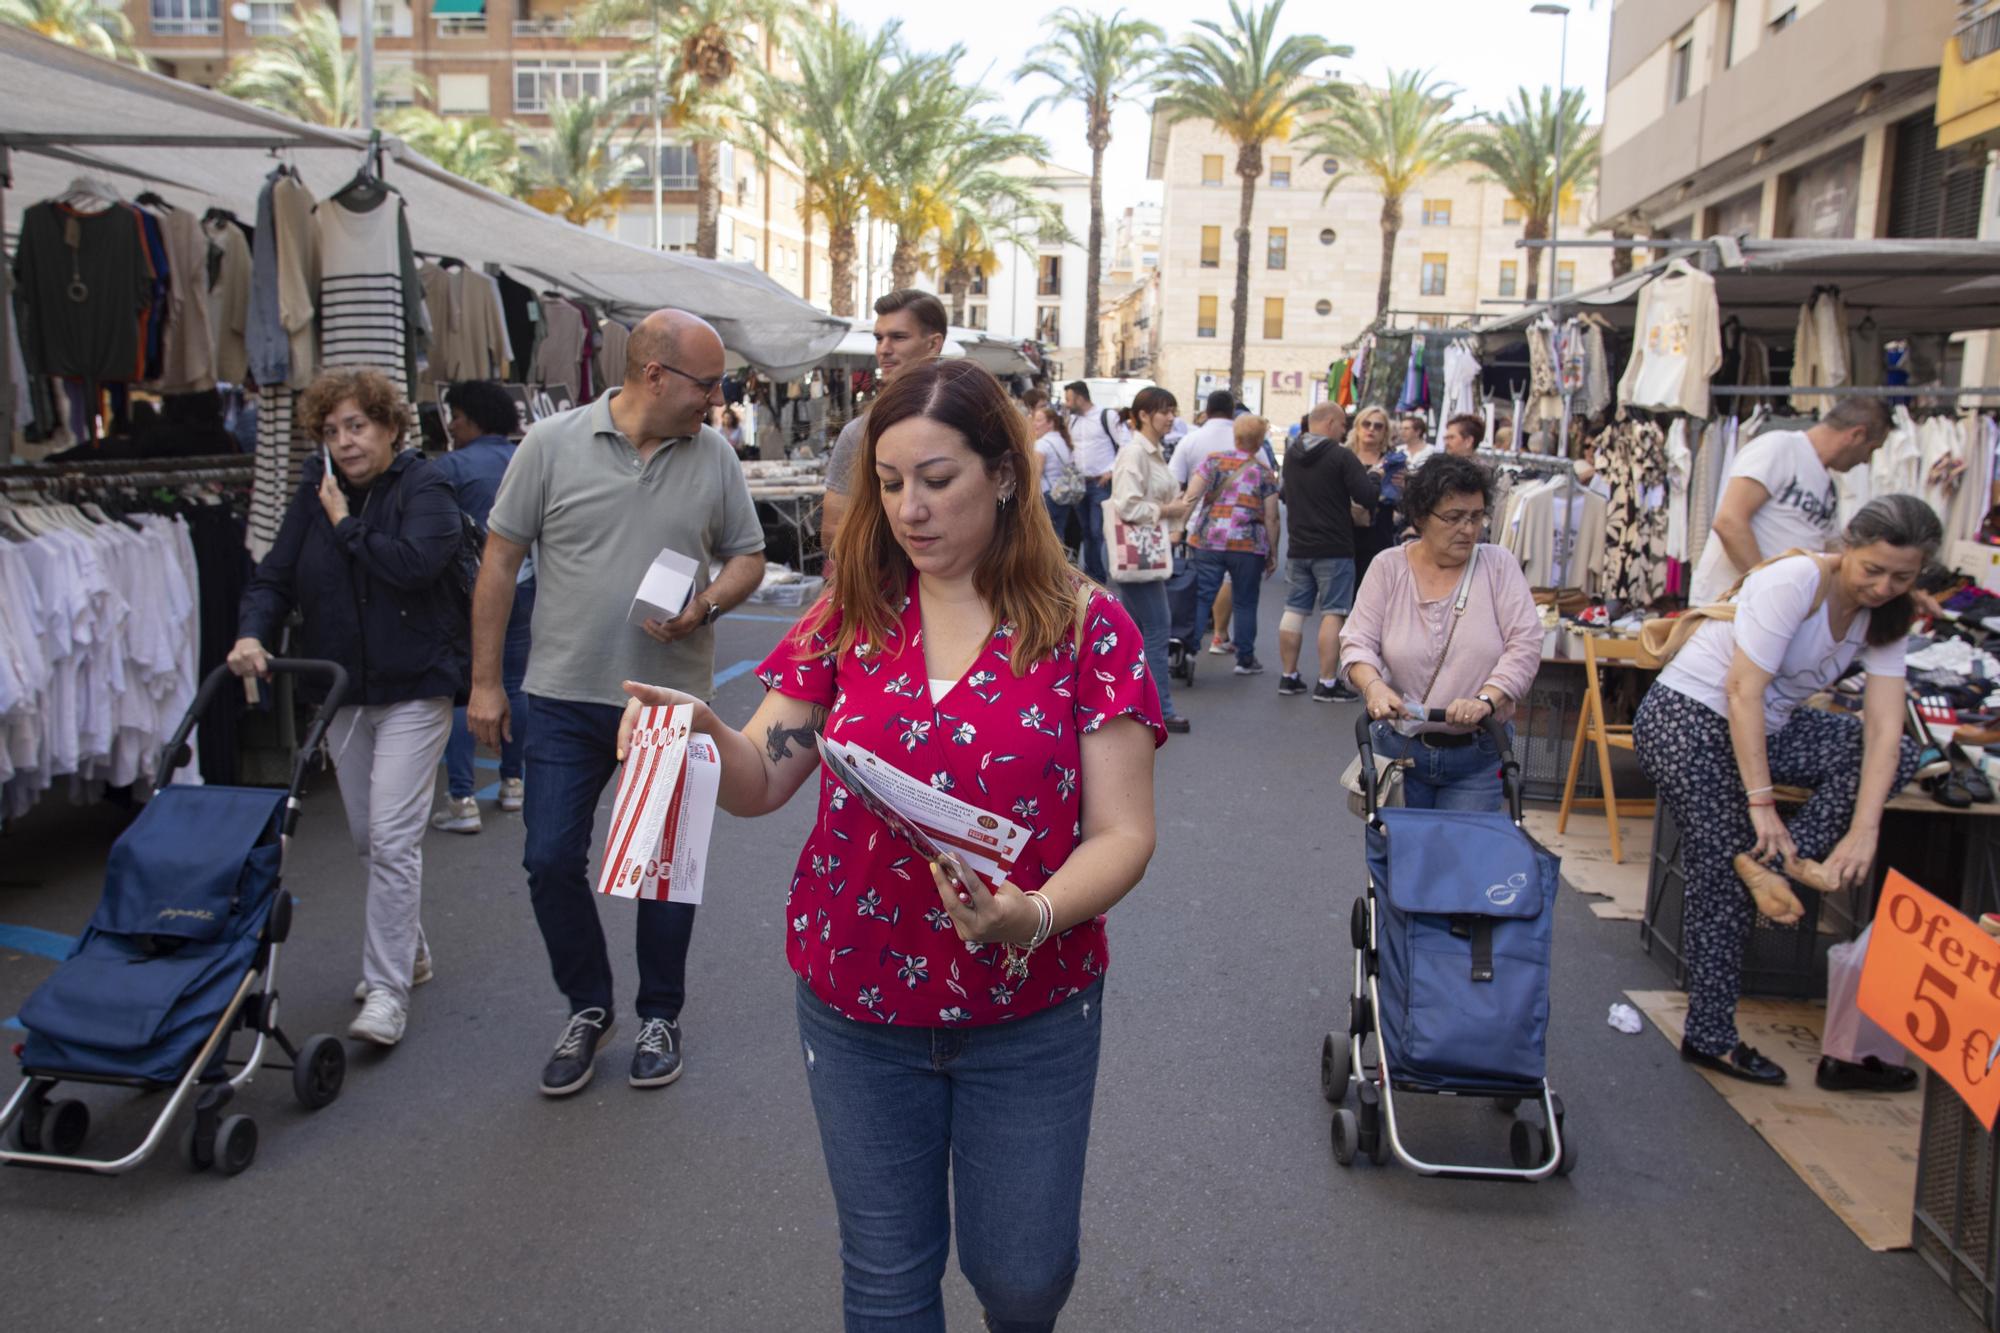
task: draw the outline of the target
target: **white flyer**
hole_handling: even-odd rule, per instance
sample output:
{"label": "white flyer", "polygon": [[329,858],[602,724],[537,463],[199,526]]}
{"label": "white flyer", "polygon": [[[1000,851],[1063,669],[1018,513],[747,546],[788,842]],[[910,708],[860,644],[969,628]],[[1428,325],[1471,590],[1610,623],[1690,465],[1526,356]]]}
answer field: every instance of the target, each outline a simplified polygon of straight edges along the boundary
{"label": "white flyer", "polygon": [[821,750],[830,770],[889,825],[891,829],[929,858],[939,850],[954,854],[989,883],[1009,877],[1029,838],[1025,827],[938,790],[895,767],[864,748],[821,737]]}
{"label": "white flyer", "polygon": [[600,894],[637,899],[660,874],[660,855],[670,811],[675,806],[685,768],[693,710],[691,705],[650,706],[641,710],[623,763],[597,889]]}
{"label": "white flyer", "polygon": [[639,626],[649,619],[672,620],[685,610],[693,594],[698,567],[696,561],[670,548],[663,548],[647,570],[628,613],[628,624]]}
{"label": "white flyer", "polygon": [[698,905],[702,902],[706,866],[720,784],[720,754],[711,738],[696,733],[687,740],[684,774],[674,818],[670,822],[671,854],[662,846],[662,872],[648,896],[658,900]]}

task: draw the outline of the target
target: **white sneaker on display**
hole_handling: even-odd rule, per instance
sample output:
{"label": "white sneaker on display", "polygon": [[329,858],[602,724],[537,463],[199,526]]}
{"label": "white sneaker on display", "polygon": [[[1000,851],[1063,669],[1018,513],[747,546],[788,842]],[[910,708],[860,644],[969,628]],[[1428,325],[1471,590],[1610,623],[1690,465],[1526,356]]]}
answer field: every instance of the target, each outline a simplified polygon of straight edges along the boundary
{"label": "white sneaker on display", "polygon": [[[419,953],[414,965],[411,983],[413,988],[430,982],[434,976],[432,957],[427,947],[423,947]],[[355,1003],[365,1003],[369,992],[368,983],[364,980],[357,983],[353,996]]]}
{"label": "white sneaker on display", "polygon": [[502,778],[497,807],[504,812],[519,812],[524,806],[524,781],[518,778]]}
{"label": "white sneaker on display", "polygon": [[430,821],[433,828],[438,830],[464,834],[476,834],[481,831],[482,823],[476,799],[471,797],[461,799],[448,797],[444,807],[433,814]]}
{"label": "white sneaker on display", "polygon": [[348,1035],[352,1038],[364,1040],[383,1046],[392,1046],[398,1043],[404,1034],[407,1018],[405,1006],[396,1000],[389,990],[382,988],[370,990],[362,1011],[350,1025]]}

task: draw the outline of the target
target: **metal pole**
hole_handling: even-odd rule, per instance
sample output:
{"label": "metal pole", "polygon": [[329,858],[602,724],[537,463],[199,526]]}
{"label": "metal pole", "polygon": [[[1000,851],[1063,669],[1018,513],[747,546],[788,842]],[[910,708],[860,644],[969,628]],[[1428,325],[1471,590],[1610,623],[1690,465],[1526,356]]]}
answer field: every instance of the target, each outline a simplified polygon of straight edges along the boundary
{"label": "metal pole", "polygon": [[375,0],[360,0],[360,23],[358,45],[358,58],[360,78],[360,127],[364,133],[372,132],[375,126],[375,89],[374,50]]}
{"label": "metal pole", "polygon": [[1566,49],[1568,12],[1566,8],[1561,15],[1558,92],[1554,138],[1554,183],[1550,230],[1549,259],[1550,263],[1549,290],[1552,298],[1558,285],[1560,220],[1563,180],[1563,110],[1566,94]]}
{"label": "metal pole", "polygon": [[[652,98],[653,182],[653,243],[656,250],[664,250],[663,120],[662,115],[663,93],[660,62],[661,24],[659,0],[653,0],[652,9],[653,31],[652,51],[655,79],[654,94]],[[697,213],[701,206],[698,198]]]}
{"label": "metal pole", "polygon": [[[15,381],[9,351],[15,339],[10,327],[13,315],[12,277],[10,268],[0,272],[0,358],[6,358],[6,363],[0,363],[0,439],[5,441],[5,451],[0,460],[11,461],[16,423],[20,407],[15,398]],[[0,143],[0,257],[13,253],[4,223],[6,190],[11,184],[10,148]]]}

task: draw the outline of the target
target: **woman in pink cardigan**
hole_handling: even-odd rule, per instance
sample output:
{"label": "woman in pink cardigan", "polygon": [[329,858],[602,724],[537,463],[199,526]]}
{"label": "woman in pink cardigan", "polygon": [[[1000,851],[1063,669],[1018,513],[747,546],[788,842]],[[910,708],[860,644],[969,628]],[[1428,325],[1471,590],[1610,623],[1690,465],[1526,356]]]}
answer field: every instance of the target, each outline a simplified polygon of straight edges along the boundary
{"label": "woman in pink cardigan", "polygon": [[[1411,761],[1403,780],[1405,805],[1416,808],[1500,810],[1504,799],[1496,749],[1479,725],[1491,714],[1506,724],[1539,668],[1543,631],[1529,585],[1516,559],[1500,547],[1480,544],[1492,498],[1492,475],[1472,458],[1433,456],[1405,482],[1403,508],[1417,535],[1414,542],[1382,552],[1369,567],[1341,636],[1341,656],[1348,680],[1374,719],[1372,743],[1377,756]],[[1429,710],[1442,708],[1446,722],[1425,721]]]}

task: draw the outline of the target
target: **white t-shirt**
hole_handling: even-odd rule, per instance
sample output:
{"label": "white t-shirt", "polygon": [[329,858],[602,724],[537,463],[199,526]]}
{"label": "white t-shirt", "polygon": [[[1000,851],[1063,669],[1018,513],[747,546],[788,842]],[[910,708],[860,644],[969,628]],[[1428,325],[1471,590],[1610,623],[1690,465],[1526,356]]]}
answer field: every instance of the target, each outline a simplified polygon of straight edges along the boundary
{"label": "white t-shirt", "polygon": [[[1790,548],[1825,551],[1835,533],[1839,503],[1838,488],[1804,432],[1773,430],[1742,446],[1722,486],[1725,494],[1730,482],[1739,477],[1756,481],[1769,495],[1751,518],[1751,531],[1762,558],[1769,559]],[[1690,606],[1709,605],[1721,600],[1743,572],[1733,564],[1719,539],[1706,540],[1690,589]]]}
{"label": "white t-shirt", "polygon": [[1194,472],[1205,459],[1217,453],[1226,453],[1234,449],[1234,420],[1218,417],[1210,419],[1187,434],[1177,445],[1167,465],[1177,482],[1185,488]]}
{"label": "white t-shirt", "polygon": [[1043,494],[1047,495],[1063,461],[1075,462],[1070,448],[1055,431],[1049,431],[1036,440],[1033,446],[1035,452],[1041,459],[1041,471],[1040,488]]}
{"label": "white t-shirt", "polygon": [[1858,656],[1869,676],[1905,677],[1905,642],[1870,647],[1864,642],[1871,614],[1865,608],[1857,613],[1840,643],[1833,641],[1826,604],[1807,617],[1822,578],[1816,560],[1794,556],[1753,573],[1737,597],[1735,621],[1706,620],[1663,670],[1657,683],[1696,700],[1722,716],[1728,716],[1725,681],[1738,646],[1758,666],[1775,674],[1764,696],[1766,733],[1778,732],[1801,702],[1839,679]]}
{"label": "white t-shirt", "polygon": [[[1117,411],[1094,406],[1073,418],[1070,425],[1071,439],[1077,454],[1076,464],[1086,479],[1107,475],[1113,470],[1118,446],[1127,436],[1119,421]],[[1106,432],[1107,420],[1111,433]]]}

